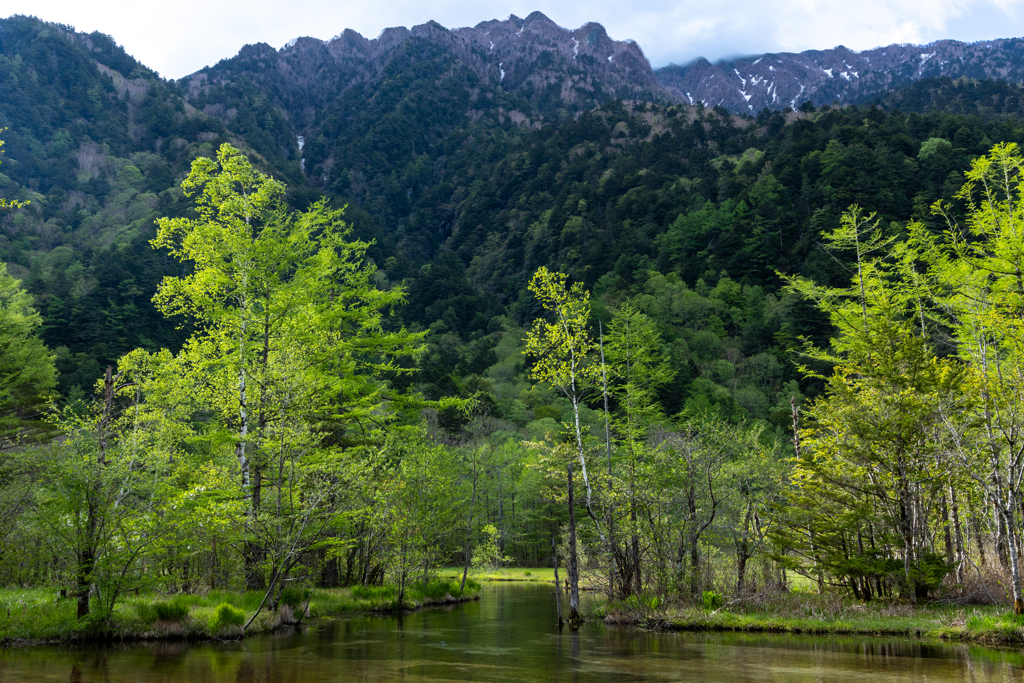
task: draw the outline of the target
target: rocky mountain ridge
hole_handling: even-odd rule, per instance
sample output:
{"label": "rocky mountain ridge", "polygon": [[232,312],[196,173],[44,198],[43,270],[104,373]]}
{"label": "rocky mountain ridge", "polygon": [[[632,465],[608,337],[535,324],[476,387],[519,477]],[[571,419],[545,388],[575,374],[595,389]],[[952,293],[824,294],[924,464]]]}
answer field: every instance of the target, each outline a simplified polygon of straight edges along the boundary
{"label": "rocky mountain ridge", "polygon": [[477,82],[466,85],[479,89],[494,88],[527,98],[540,112],[555,108],[585,109],[613,98],[659,101],[675,99],[660,84],[638,45],[632,41],[613,41],[600,24],[588,23],[574,31],[560,27],[538,11],[523,19],[512,15],[508,19],[483,22],[474,27],[447,29],[433,21],[410,28],[388,28],[371,40],[348,28],[328,42],[306,37],[294,39],[278,51],[263,43],[245,46],[237,56],[180,79],[190,98],[212,87],[229,85],[235,79],[248,78],[262,88],[300,126],[311,122],[316,111],[354,87],[371,85],[383,79],[388,63],[400,57],[403,48],[422,51],[427,45],[454,58],[460,66],[467,68]]}
{"label": "rocky mountain ridge", "polygon": [[1014,83],[1024,82],[1024,39],[1013,38],[970,43],[944,40],[926,45],[899,44],[857,52],[841,46],[828,50],[814,50],[797,53],[768,54],[712,64],[703,58],[685,66],[670,65],[657,71],[658,80],[678,101],[709,106],[722,106],[734,112],[754,113],[766,107],[770,109],[797,108],[806,100],[818,105],[831,103],[848,104],[870,102],[894,90],[905,88],[920,80],[940,77],[1002,80]]}
{"label": "rocky mountain ridge", "polygon": [[[251,79],[284,109],[298,128],[313,122],[316,112],[353,87],[379,83],[388,63],[410,44],[429,45],[449,56],[475,76],[471,88],[494,88],[524,99],[542,117],[558,110],[579,111],[613,98],[721,106],[735,113],[755,113],[763,109],[795,109],[808,100],[816,105],[870,102],[922,79],[941,77],[1003,80],[1014,83],[1024,82],[1024,40],[1015,38],[966,43],[948,39],[925,45],[897,44],[859,52],[841,46],[826,50],[768,54],[714,63],[702,58],[691,63],[653,69],[636,42],[611,40],[603,26],[593,21],[573,30],[563,28],[538,11],[528,16],[486,21],[472,27],[447,29],[434,21],[408,28],[389,28],[371,40],[348,28],[328,42],[306,37],[294,39],[278,51],[266,44],[248,45],[235,56],[180,80],[191,96],[217,85],[225,86],[240,77]],[[523,121],[532,115],[520,114]]]}

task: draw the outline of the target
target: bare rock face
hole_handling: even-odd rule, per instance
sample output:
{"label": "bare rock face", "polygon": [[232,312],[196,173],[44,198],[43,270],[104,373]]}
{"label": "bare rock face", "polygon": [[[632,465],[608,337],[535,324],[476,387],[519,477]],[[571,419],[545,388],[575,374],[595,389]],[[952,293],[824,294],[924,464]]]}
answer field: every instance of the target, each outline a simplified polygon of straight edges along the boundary
{"label": "bare rock face", "polygon": [[940,77],[984,79],[991,78],[1024,83],[1024,39],[1007,39],[969,43],[945,40],[922,46],[903,44],[856,52],[840,46],[830,50],[772,54],[712,64],[702,58],[686,66],[672,65],[658,70],[658,81],[680,101],[692,104],[701,103],[708,107],[721,106],[735,112],[755,113],[766,107],[772,109],[797,108],[806,100],[818,105],[836,103],[842,104],[867,102],[922,79]]}
{"label": "bare rock face", "polygon": [[317,110],[328,106],[351,87],[371,85],[381,79],[392,61],[398,58],[403,49],[432,49],[432,59],[443,53],[474,73],[483,85],[526,97],[539,110],[588,108],[614,98],[671,101],[676,98],[663,88],[639,46],[632,41],[613,41],[600,24],[590,23],[572,31],[559,26],[538,11],[523,19],[515,16],[450,30],[432,21],[412,28],[388,28],[377,39],[368,39],[349,29],[327,42],[309,38],[297,38],[278,51],[265,44],[247,45],[233,58],[180,80],[191,99],[210,87],[225,86],[246,78],[267,94],[300,127],[312,121]]}
{"label": "bare rock face", "polygon": [[923,46],[900,44],[857,53],[842,46],[827,50],[770,54],[712,64],[703,58],[684,66],[671,65],[654,72],[637,43],[611,40],[602,26],[593,22],[573,30],[562,28],[538,11],[522,19],[513,15],[507,19],[486,21],[472,27],[448,29],[432,21],[412,28],[388,28],[373,40],[348,29],[328,42],[300,37],[278,51],[265,44],[245,46],[237,56],[181,80],[190,96],[219,83],[226,86],[240,78],[249,79],[286,112],[299,129],[351,87],[374,86],[405,52],[418,51],[423,59],[449,58],[475,75],[479,82],[466,87],[489,87],[526,98],[538,112],[579,111],[614,98],[720,106],[737,113],[755,113],[763,109],[798,108],[805,100],[817,104],[868,102],[924,78],[947,76],[1024,82],[1024,39],[1010,39],[968,43],[946,40]]}
{"label": "bare rock face", "polygon": [[476,64],[481,78],[499,85],[508,91],[528,94],[549,92],[562,102],[585,104],[613,97],[662,101],[668,99],[640,48],[632,41],[612,41],[601,24],[589,23],[575,30],[568,30],[557,25],[540,12],[534,12],[524,20],[514,16],[504,21],[488,21],[471,28],[455,29],[454,34],[476,48],[476,53],[481,56]]}

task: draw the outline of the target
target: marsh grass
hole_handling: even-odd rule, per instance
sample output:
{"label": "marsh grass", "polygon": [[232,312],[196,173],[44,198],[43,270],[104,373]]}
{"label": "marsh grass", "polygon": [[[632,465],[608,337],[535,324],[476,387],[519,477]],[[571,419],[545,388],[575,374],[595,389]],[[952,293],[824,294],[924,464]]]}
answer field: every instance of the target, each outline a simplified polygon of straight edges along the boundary
{"label": "marsh grass", "polygon": [[[531,567],[529,568],[514,568],[470,569],[468,574],[469,578],[481,582],[493,581],[497,582],[512,581],[541,582],[554,582],[554,570],[550,568],[541,568]],[[441,577],[458,582],[461,581],[462,567],[447,567],[438,571]],[[560,572],[560,576],[563,580],[566,575],[564,570]]]}
{"label": "marsh grass", "polygon": [[667,605],[660,608],[642,600],[615,601],[598,606],[594,616],[603,617],[607,623],[630,624],[665,630],[769,632],[820,635],[891,635],[966,641],[992,645],[1024,644],[1024,619],[1014,616],[1008,607],[990,605],[967,607],[938,602],[926,603],[916,608],[909,604],[893,601],[858,602],[838,595],[786,592],[753,595],[730,600],[715,610],[703,605]]}
{"label": "marsh grass", "polygon": [[[178,638],[200,639],[240,637],[242,623],[258,609],[264,594],[258,591],[238,592],[214,590],[202,595],[183,594],[170,596],[152,594],[126,597],[111,615],[97,615],[85,621],[76,619],[76,601],[71,598],[61,598],[57,589],[0,589],[0,642],[35,641],[65,641],[98,638],[118,640]],[[265,633],[302,619],[362,612],[392,612],[479,598],[480,583],[474,580],[468,581],[464,595],[459,593],[459,582],[441,578],[408,587],[403,604],[397,604],[397,590],[392,586],[302,590],[290,589],[283,592],[280,608],[275,612],[263,611],[246,630],[246,634]]]}

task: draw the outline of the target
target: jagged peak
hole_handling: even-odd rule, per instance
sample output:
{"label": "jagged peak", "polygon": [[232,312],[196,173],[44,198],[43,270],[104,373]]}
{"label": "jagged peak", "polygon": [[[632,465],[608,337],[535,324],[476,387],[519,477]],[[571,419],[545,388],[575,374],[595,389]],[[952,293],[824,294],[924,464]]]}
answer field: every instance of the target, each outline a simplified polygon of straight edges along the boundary
{"label": "jagged peak", "polygon": [[298,50],[314,48],[321,48],[326,42],[319,39],[307,36],[302,36],[300,37],[293,38],[278,50],[278,52],[283,52],[287,50],[297,49]]}
{"label": "jagged peak", "polygon": [[433,20],[431,20],[425,23],[413,26],[409,33],[418,37],[428,37],[435,34],[440,34],[444,36],[451,35],[452,31]]}
{"label": "jagged peak", "polygon": [[523,26],[530,24],[537,23],[541,23],[555,27],[562,28],[540,11],[532,11],[523,22]]}
{"label": "jagged peak", "polygon": [[237,56],[244,58],[261,57],[271,53],[277,54],[277,50],[270,45],[264,42],[259,42],[254,44],[246,44],[240,49]]}
{"label": "jagged peak", "polygon": [[380,47],[388,48],[399,43],[409,36],[411,32],[408,28],[401,26],[395,27],[384,28],[375,40],[369,41]]}
{"label": "jagged peak", "polygon": [[595,22],[587,22],[573,33],[579,32],[586,35],[586,42],[589,44],[595,44],[602,39],[611,40],[608,36],[607,32],[602,24]]}

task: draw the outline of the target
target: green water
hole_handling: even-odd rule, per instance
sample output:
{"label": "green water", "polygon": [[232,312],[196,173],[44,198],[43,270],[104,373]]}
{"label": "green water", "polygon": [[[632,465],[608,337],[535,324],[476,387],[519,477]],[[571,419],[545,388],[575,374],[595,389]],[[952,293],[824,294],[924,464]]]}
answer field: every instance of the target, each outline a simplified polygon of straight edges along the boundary
{"label": "green water", "polygon": [[166,642],[83,649],[39,647],[0,650],[0,683],[19,681],[198,683],[314,683],[322,681],[504,681],[515,683],[559,681],[572,682],[688,681],[711,682],[772,681],[802,682],[947,681],[1019,681],[1024,679],[1024,660],[1018,652],[890,639],[680,634],[648,633],[589,624],[577,632],[557,630],[550,586],[506,583],[485,587],[482,601],[396,617],[365,617],[320,621],[303,629],[231,643],[198,643]]}

